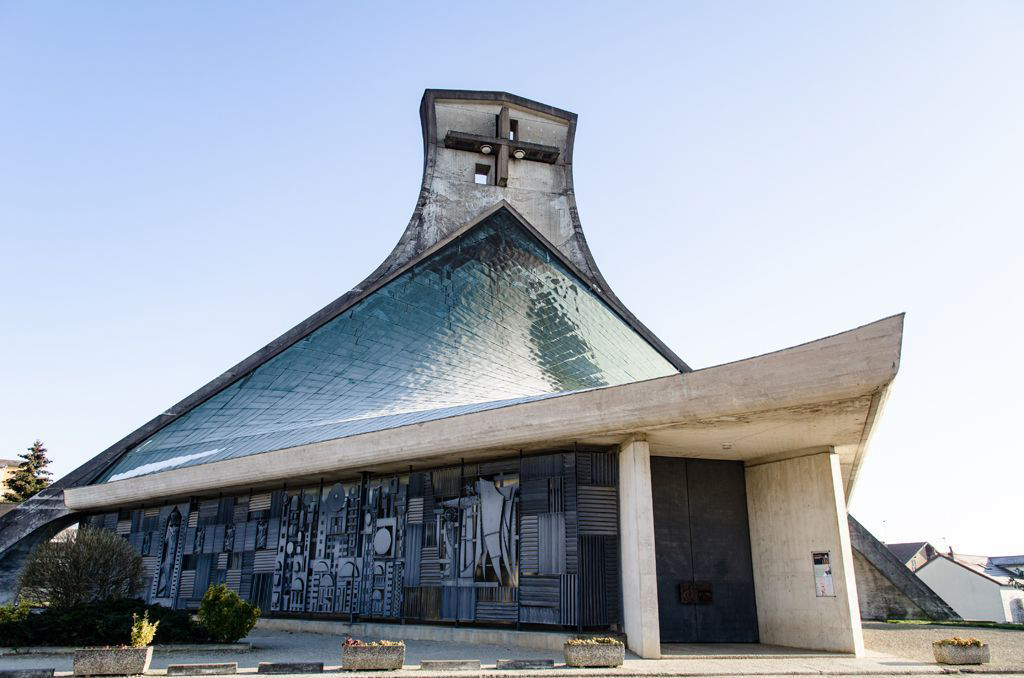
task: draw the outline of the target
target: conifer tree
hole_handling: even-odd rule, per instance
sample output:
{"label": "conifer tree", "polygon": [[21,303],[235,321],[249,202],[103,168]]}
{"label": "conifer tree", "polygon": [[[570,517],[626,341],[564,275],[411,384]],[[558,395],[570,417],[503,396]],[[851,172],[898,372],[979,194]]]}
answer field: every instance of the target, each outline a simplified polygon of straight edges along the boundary
{"label": "conifer tree", "polygon": [[44,469],[51,462],[46,455],[47,450],[38,439],[26,453],[18,456],[26,461],[20,463],[15,471],[8,479],[6,484],[9,491],[4,494],[4,500],[10,502],[19,502],[24,501],[38,493],[50,484],[50,473]]}

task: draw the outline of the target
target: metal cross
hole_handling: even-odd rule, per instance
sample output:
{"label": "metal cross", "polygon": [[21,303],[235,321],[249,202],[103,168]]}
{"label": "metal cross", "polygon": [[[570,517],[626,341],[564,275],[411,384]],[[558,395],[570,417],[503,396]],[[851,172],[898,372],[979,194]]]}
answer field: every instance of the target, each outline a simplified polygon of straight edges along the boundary
{"label": "metal cross", "polygon": [[528,160],[552,164],[556,162],[560,152],[557,147],[521,141],[517,138],[511,139],[511,126],[510,111],[508,107],[502,107],[496,118],[496,135],[492,137],[452,131],[448,132],[445,138],[445,147],[453,149],[462,150],[495,156],[495,183],[499,186],[507,186],[508,176],[508,166],[510,158],[517,160]]}

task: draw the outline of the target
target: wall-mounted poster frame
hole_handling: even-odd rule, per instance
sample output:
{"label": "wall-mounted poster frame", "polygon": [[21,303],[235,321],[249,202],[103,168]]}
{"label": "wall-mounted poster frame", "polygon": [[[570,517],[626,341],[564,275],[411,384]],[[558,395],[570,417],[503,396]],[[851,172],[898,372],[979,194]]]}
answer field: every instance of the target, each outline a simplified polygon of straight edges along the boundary
{"label": "wall-mounted poster frame", "polygon": [[813,566],[816,597],[836,597],[832,572],[830,553],[829,551],[817,551],[812,553],[812,560]]}

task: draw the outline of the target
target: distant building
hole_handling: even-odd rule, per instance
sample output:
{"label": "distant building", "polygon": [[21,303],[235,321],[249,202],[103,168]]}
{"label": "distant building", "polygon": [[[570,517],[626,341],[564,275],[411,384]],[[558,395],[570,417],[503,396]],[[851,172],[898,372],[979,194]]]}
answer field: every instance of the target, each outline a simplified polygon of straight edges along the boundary
{"label": "distant building", "polygon": [[22,461],[21,460],[15,459],[0,459],[0,496],[8,490],[8,481]]}
{"label": "distant building", "polygon": [[947,554],[938,554],[916,570],[918,577],[940,596],[964,619],[1003,622],[1024,623],[1024,555],[1016,556],[992,557],[957,554],[951,552]]}
{"label": "distant building", "polygon": [[893,555],[912,571],[916,571],[939,553],[929,542],[909,542],[907,543],[886,544],[887,548],[893,553]]}
{"label": "distant building", "polygon": [[3,496],[9,489],[8,480],[13,474],[15,470],[21,462],[20,460],[0,459],[0,517],[14,508],[18,504],[12,503],[4,503]]}

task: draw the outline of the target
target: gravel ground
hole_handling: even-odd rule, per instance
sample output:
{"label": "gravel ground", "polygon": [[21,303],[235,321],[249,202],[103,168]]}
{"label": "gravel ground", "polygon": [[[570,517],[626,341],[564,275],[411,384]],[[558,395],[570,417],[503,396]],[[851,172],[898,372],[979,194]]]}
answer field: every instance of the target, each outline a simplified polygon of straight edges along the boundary
{"label": "gravel ground", "polygon": [[988,666],[1020,669],[1024,673],[1024,631],[932,625],[873,623],[864,623],[865,649],[920,661],[933,662],[931,642],[955,636],[976,638],[990,645],[992,663]]}

